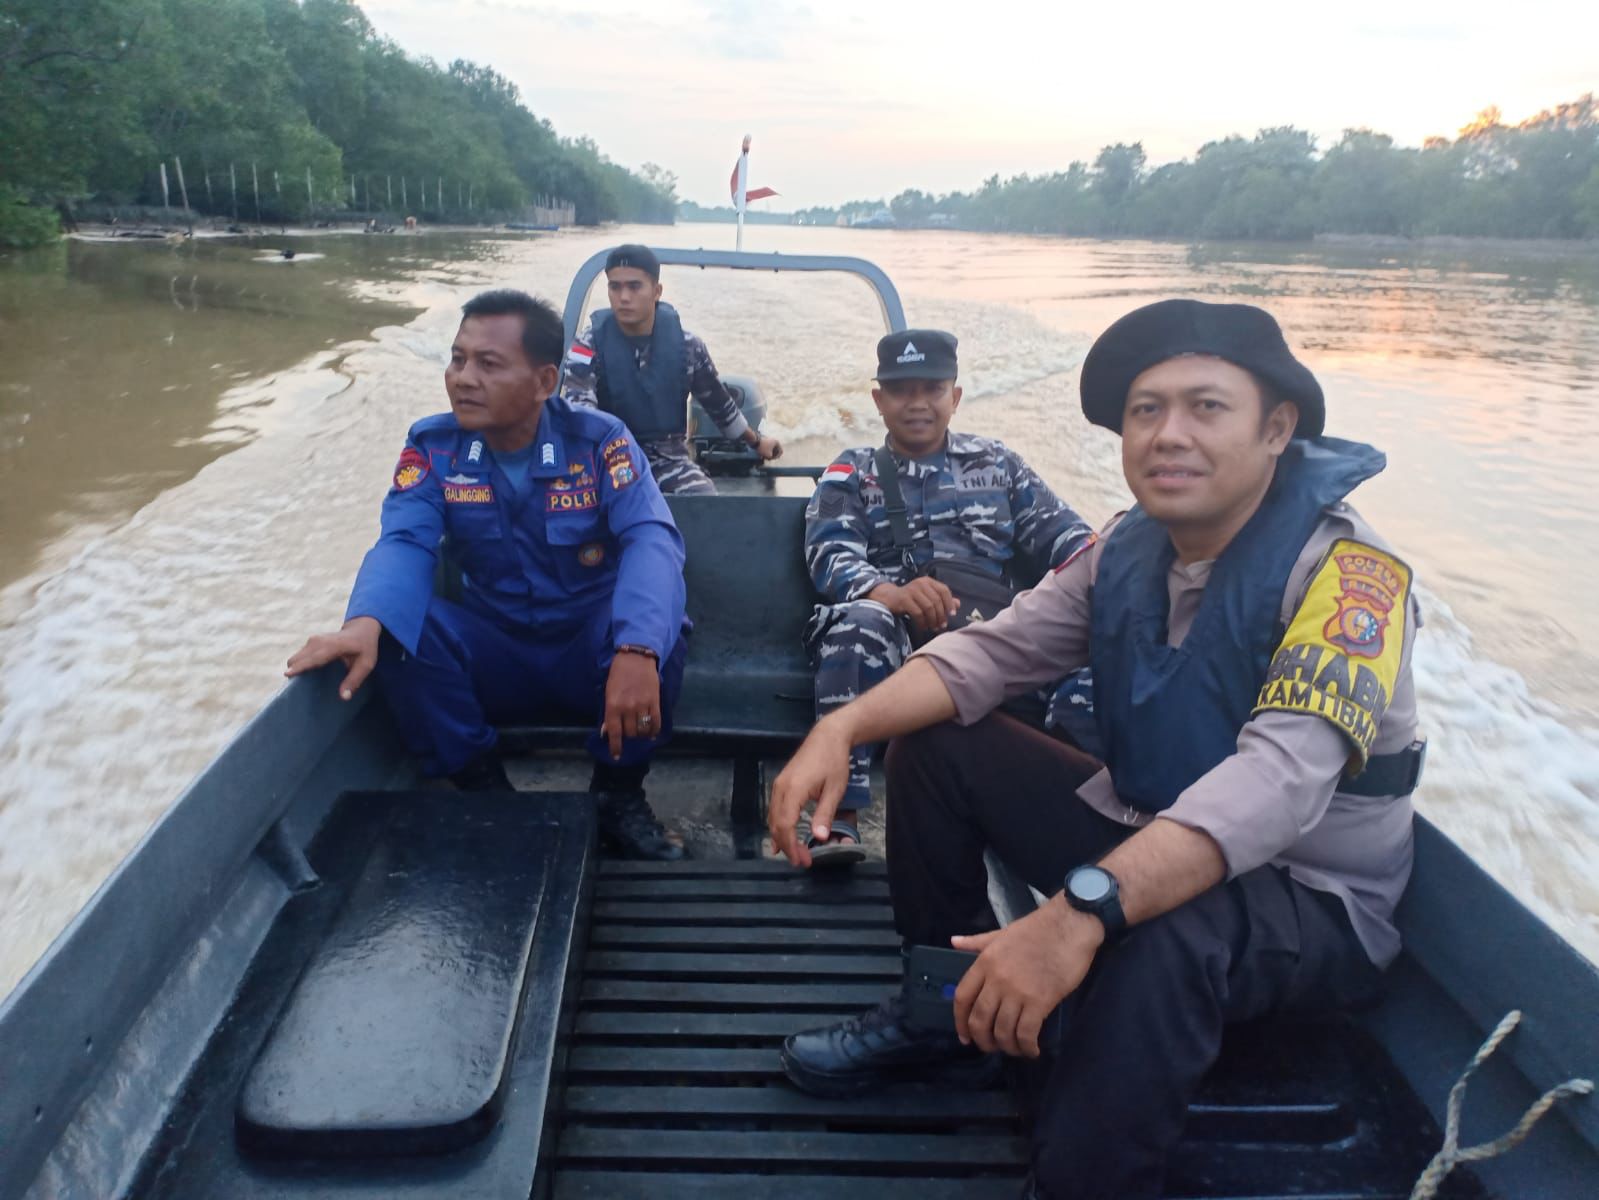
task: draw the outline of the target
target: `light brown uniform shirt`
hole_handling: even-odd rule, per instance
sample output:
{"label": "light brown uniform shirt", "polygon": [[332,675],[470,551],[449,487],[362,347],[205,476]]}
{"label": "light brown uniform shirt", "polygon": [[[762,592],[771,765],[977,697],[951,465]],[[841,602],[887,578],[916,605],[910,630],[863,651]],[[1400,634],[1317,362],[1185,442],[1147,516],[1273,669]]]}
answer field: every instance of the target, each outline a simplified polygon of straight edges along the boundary
{"label": "light brown uniform shirt", "polygon": [[[1107,769],[1081,785],[1076,794],[1103,816],[1137,827],[1164,818],[1209,834],[1225,856],[1229,878],[1268,863],[1284,867],[1302,884],[1340,896],[1367,955],[1380,967],[1397,956],[1401,942],[1392,916],[1411,873],[1413,843],[1410,797],[1360,797],[1335,790],[1350,760],[1352,744],[1334,724],[1313,714],[1265,710],[1251,718],[1239,733],[1236,752],[1191,784],[1170,807],[1154,815],[1127,807],[1117,796]],[[1089,664],[1090,592],[1104,545],[1102,540],[1024,594],[998,617],[937,638],[915,654],[932,664],[955,702],[958,723],[971,725],[1008,698],[1028,693]],[[1330,506],[1290,572],[1281,609],[1285,629],[1291,621],[1329,547],[1341,537],[1388,549],[1351,506]],[[1375,756],[1405,749],[1417,736],[1416,698],[1411,669],[1412,642],[1419,620],[1412,591],[1397,679],[1370,751]],[[1174,564],[1169,572],[1168,644],[1180,645],[1194,621],[1213,563]]]}

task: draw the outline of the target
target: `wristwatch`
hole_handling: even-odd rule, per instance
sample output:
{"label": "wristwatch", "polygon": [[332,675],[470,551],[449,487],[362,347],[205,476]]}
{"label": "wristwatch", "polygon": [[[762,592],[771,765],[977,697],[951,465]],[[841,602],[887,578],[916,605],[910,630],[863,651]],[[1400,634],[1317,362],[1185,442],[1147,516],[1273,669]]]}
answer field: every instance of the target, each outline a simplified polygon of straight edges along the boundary
{"label": "wristwatch", "polygon": [[1119,896],[1119,886],[1114,876],[1102,867],[1090,864],[1076,867],[1065,876],[1063,890],[1067,902],[1074,909],[1095,916],[1103,924],[1106,943],[1116,942],[1126,932],[1126,921]]}

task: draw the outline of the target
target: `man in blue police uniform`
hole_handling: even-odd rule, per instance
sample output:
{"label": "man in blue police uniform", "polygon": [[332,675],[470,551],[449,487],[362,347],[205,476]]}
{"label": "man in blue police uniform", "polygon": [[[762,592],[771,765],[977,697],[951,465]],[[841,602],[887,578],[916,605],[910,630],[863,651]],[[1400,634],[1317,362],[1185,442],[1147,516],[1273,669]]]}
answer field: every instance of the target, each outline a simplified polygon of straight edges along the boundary
{"label": "man in blue police uniform", "polygon": [[[1225,1025],[1274,1013],[1348,1006],[1368,999],[1401,945],[1393,914],[1411,871],[1413,791],[1422,761],[1410,656],[1417,623],[1411,572],[1343,499],[1386,462],[1372,446],[1323,436],[1324,393],[1263,309],[1177,300],[1142,307],[1110,326],[1087,355],[1080,380],[1084,415],[1121,436],[1123,471],[1138,505],[996,618],[935,639],[886,682],[819,723],[774,785],[769,819],[775,844],[799,866],[810,857],[795,828],[808,803],[824,827],[845,791],[851,746],[888,737],[888,871],[897,927],[904,941],[976,953],[953,996],[955,1034],[915,1027],[900,995],[852,1021],[789,1037],[781,1055],[788,1077],[806,1091],[845,1096],[907,1075],[950,1082],[993,1077],[998,1052],[1032,1057],[1053,1050],[1034,1133],[1033,1178],[1025,1194],[1064,1200],[1154,1200],[1198,1084],[1219,1054]],[[993,711],[1005,698],[1079,665],[1091,665],[1106,767],[1086,767],[1061,743]],[[989,906],[984,854],[989,848],[1049,900],[1001,931]]]}
{"label": "man in blue police uniform", "polygon": [[[683,847],[657,822],[642,792],[652,753],[669,732],[686,654],[682,540],[638,446],[618,419],[555,396],[564,341],[561,317],[547,304],[515,290],[485,292],[466,303],[444,379],[452,411],[423,419],[412,426],[383,506],[381,537],[361,565],[341,631],[312,637],[287,665],[290,677],[340,658],[349,669],[339,689],[347,701],[373,671],[407,742],[429,776],[447,776],[463,789],[509,789],[493,723],[556,718],[593,723],[589,744],[602,838],[624,857],[680,859]],[[459,603],[434,595],[435,566],[441,550],[462,572]]]}
{"label": "man in blue police uniform", "polygon": [[674,306],[661,301],[660,265],[656,256],[646,245],[628,244],[613,249],[606,261],[607,292],[611,308],[594,313],[590,326],[569,349],[566,357],[564,394],[574,402],[594,405],[621,418],[643,447],[662,492],[669,494],[715,494],[714,484],[693,459],[687,437],[687,396],[693,395],[727,439],[745,442],[764,460],[776,459],[783,451],[778,440],[752,429],[718,374],[703,340],[683,328]]}
{"label": "man in blue police uniform", "polygon": [[[885,445],[905,508],[904,548],[897,543],[881,475],[878,447],[846,449],[822,475],[806,511],[805,555],[814,586],[828,603],[818,606],[804,636],[816,666],[815,701],[818,718],[837,710],[899,668],[915,642],[942,631],[954,617],[977,621],[995,616],[1007,601],[1017,553],[1026,554],[1035,570],[1056,566],[1092,535],[1091,527],[1061,501],[1016,452],[994,439],[948,430],[960,401],[956,337],[940,330],[918,329],[889,334],[879,341],[874,400],[887,430]],[[855,812],[870,803],[870,767],[875,747],[862,744],[852,752],[849,784],[827,836],[812,843],[813,859],[839,866],[862,858]],[[937,574],[953,569],[986,581],[992,604],[970,594],[961,601]]]}

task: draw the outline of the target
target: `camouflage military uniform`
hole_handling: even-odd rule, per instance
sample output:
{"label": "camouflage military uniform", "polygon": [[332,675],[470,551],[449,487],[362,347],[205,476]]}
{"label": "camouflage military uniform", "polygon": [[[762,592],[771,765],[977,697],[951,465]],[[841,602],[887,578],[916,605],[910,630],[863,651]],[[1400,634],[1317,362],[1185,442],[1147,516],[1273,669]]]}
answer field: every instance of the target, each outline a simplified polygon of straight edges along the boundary
{"label": "camouflage military uniform", "polygon": [[[741,440],[750,426],[718,374],[703,339],[684,330],[684,393],[694,397],[717,425],[723,436],[731,440]],[[640,441],[660,490],[666,494],[715,494],[715,485],[695,461],[685,435]],[[600,366],[601,359],[594,352],[592,323],[566,353],[563,393],[569,401],[604,408],[599,398],[604,394],[605,382]],[[648,343],[634,349],[641,368],[648,362]]]}
{"label": "camouflage military uniform", "polygon": [[[817,606],[804,638],[816,665],[815,703],[818,718],[850,701],[901,666],[911,647],[909,621],[865,596],[883,582],[903,584],[911,579],[895,546],[871,446],[844,451],[824,473],[806,511],[805,559],[816,589],[832,603]],[[953,560],[1004,579],[1019,550],[1039,569],[1056,566],[1091,536],[1091,528],[1041,480],[1020,456],[995,439],[951,432],[944,452],[916,461],[895,455],[919,570],[934,560]],[[869,770],[874,746],[862,746],[852,752],[849,784],[840,808],[855,809],[870,803]]]}

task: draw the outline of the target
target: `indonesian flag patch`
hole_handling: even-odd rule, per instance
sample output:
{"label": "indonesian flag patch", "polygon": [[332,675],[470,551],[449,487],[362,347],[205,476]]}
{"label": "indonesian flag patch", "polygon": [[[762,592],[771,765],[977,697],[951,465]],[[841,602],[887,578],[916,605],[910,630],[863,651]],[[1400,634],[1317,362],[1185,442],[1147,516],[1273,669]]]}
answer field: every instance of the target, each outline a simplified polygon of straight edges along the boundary
{"label": "indonesian flag patch", "polygon": [[574,343],[569,350],[569,357],[578,360],[586,362],[592,360],[595,353],[593,349],[578,343]]}
{"label": "indonesian flag patch", "polygon": [[855,469],[850,463],[834,463],[820,477],[819,482],[823,484],[831,482],[840,483],[847,483],[854,477]]}

